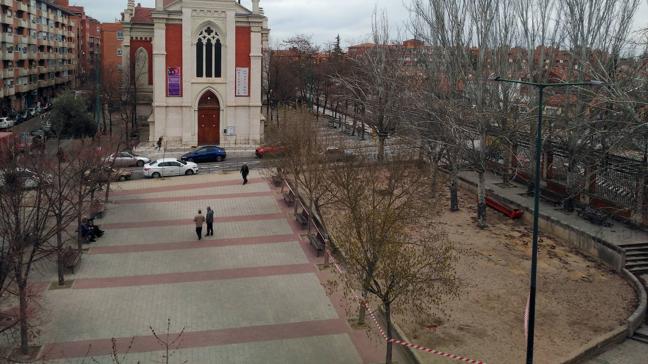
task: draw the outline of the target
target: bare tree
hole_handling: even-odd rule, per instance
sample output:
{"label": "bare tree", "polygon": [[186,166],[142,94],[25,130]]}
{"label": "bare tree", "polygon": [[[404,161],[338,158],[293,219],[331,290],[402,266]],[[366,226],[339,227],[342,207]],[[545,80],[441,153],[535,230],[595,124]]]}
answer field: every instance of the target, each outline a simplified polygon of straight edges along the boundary
{"label": "bare tree", "polygon": [[397,131],[405,116],[402,111],[405,107],[410,93],[408,86],[409,75],[407,73],[406,60],[403,47],[395,46],[392,40],[386,14],[373,13],[372,30],[374,46],[361,55],[350,60],[349,71],[346,75],[334,79],[349,99],[353,99],[362,112],[360,116],[376,133],[378,140],[378,159],[385,159],[385,141]]}
{"label": "bare tree", "polygon": [[361,288],[362,299],[358,322],[363,323],[368,295],[372,295],[379,300],[386,314],[387,326],[387,346],[386,363],[392,363],[392,313],[407,309],[414,310],[422,315],[435,313],[433,305],[456,293],[456,283],[454,273],[454,255],[442,232],[433,228],[423,228],[432,224],[435,209],[430,187],[429,174],[418,169],[414,160],[396,158],[387,162],[367,165],[368,161],[348,164],[330,176],[332,185],[338,191],[334,210],[327,214],[332,239],[343,256],[345,269],[342,275],[346,293],[349,297],[357,287]]}

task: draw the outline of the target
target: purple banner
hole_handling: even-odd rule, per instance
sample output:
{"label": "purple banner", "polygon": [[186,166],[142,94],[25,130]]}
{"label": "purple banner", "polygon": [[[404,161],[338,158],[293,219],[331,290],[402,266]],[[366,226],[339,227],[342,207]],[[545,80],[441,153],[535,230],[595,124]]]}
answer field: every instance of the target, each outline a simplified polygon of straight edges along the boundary
{"label": "purple banner", "polygon": [[167,74],[167,97],[178,97],[182,96],[181,67],[177,66],[168,67]]}

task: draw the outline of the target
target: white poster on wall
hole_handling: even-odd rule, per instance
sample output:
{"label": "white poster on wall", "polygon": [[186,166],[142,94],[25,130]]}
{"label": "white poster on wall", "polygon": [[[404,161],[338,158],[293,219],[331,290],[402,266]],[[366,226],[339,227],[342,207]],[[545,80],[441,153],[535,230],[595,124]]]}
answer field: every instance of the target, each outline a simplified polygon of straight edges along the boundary
{"label": "white poster on wall", "polygon": [[249,96],[249,68],[236,67],[236,97],[245,97]]}

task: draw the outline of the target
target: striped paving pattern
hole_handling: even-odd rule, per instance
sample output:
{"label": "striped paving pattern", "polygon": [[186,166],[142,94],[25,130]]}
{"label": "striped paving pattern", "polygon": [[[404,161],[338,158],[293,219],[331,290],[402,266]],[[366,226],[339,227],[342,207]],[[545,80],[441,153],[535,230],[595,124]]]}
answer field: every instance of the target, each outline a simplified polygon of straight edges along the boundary
{"label": "striped paving pattern", "polygon": [[[53,363],[76,363],[89,362],[109,363],[114,338],[118,351],[126,351],[132,341],[127,362],[151,362],[161,360],[161,347],[152,335],[150,327],[165,333],[167,319],[172,321],[171,338],[184,329],[173,362],[208,363],[376,363],[383,357],[382,345],[370,342],[365,332],[349,328],[340,297],[328,297],[322,283],[326,278],[316,266],[318,262],[310,248],[299,236],[301,232],[280,201],[279,193],[273,190],[255,173],[249,186],[241,186],[237,174],[168,179],[147,184],[119,184],[105,219],[97,221],[107,233],[90,246],[75,274],[67,277],[75,281],[70,289],[44,291],[42,299],[41,358]],[[197,241],[191,220],[198,208],[204,210],[208,204],[216,211],[215,236]]]}

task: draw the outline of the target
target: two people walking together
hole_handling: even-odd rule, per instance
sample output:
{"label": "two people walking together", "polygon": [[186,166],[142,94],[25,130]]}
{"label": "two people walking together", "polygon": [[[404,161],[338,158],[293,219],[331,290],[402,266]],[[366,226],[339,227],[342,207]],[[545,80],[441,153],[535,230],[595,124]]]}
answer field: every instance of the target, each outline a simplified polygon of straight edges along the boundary
{"label": "two people walking together", "polygon": [[196,232],[198,240],[202,240],[202,234],[203,226],[206,222],[207,228],[206,232],[205,237],[209,236],[213,236],[214,232],[213,230],[214,216],[214,212],[211,207],[207,207],[206,215],[202,216],[202,210],[198,210],[198,214],[194,217],[194,221],[196,228]]}

